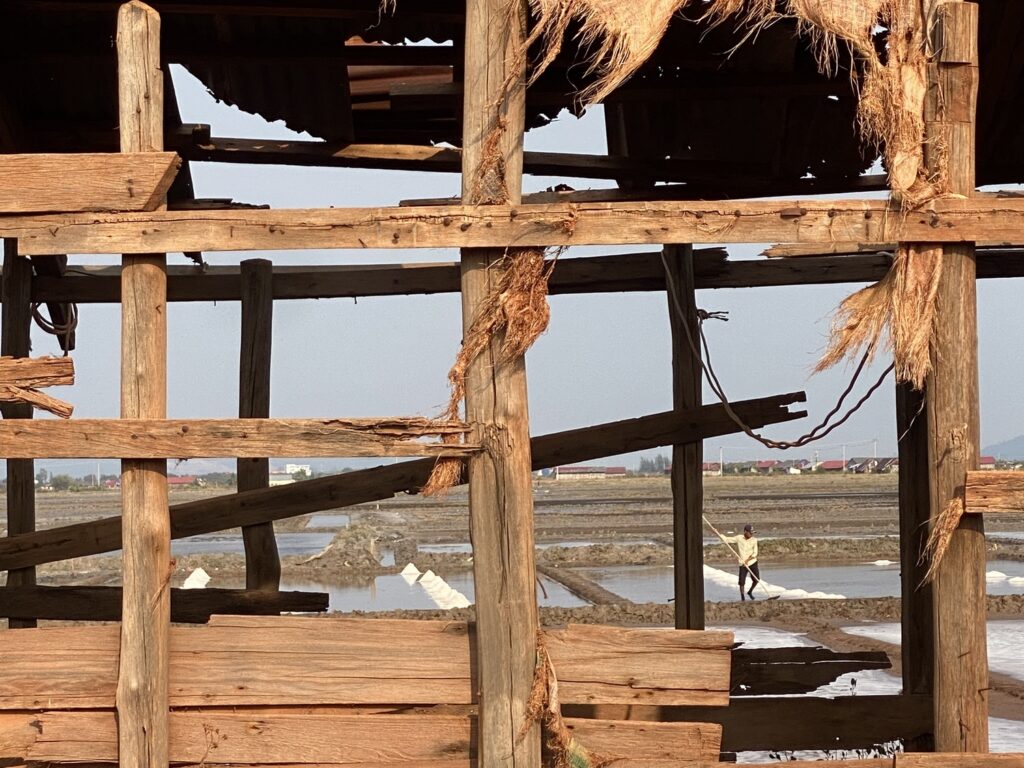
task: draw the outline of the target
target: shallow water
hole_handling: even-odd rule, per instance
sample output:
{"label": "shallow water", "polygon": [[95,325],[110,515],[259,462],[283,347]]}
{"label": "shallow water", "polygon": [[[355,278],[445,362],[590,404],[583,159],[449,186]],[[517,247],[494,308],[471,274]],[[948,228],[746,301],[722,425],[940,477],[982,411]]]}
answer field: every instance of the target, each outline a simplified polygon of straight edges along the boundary
{"label": "shallow water", "polygon": [[[337,612],[364,611],[385,611],[409,609],[434,609],[438,607],[419,583],[409,583],[399,574],[388,574],[356,580],[347,580],[330,583],[299,580],[287,580],[282,585],[283,590],[326,592],[330,595],[329,610]],[[546,599],[539,587],[537,592],[538,605],[545,607],[576,607],[590,604],[575,596],[560,584],[542,575],[540,581],[547,593]],[[449,574],[439,573],[452,588],[462,593],[472,602],[474,598],[473,574],[464,570]]]}
{"label": "shallow water", "polygon": [[[211,554],[243,554],[244,550],[241,534],[230,537],[217,534],[196,536],[172,541],[172,556]],[[332,541],[334,534],[328,532],[322,533],[301,532],[297,533],[278,533],[276,537],[279,553],[283,555],[293,555],[314,554],[320,551]]]}
{"label": "shallow water", "polygon": [[349,527],[351,520],[350,515],[341,513],[319,513],[312,515],[305,528],[340,528]]}

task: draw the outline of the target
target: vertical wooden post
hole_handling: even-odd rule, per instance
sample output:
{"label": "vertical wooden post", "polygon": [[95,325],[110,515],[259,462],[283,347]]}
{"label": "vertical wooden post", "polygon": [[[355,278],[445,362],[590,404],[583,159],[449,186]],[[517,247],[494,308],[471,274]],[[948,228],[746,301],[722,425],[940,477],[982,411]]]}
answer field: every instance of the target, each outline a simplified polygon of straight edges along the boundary
{"label": "vertical wooden post", "polygon": [[[0,333],[0,356],[29,357],[30,351],[32,266],[28,258],[17,256],[17,239],[4,239],[3,245],[2,326]],[[35,528],[35,505],[34,462],[30,459],[8,459],[6,463],[7,475],[7,532],[9,536],[32,532]],[[30,586],[36,583],[35,567],[8,571],[7,586]],[[5,403],[0,409],[5,419],[31,419],[33,414],[31,405],[17,403]],[[9,628],[36,627],[36,620],[8,619]]]}
{"label": "vertical wooden post", "polygon": [[[932,585],[922,583],[928,566],[919,561],[927,539],[930,509],[928,448],[929,442],[928,416],[923,393],[902,382],[896,388],[896,416],[899,462],[899,514],[902,618],[902,675],[904,695],[923,694],[932,696],[934,688],[935,642],[933,621],[934,607]],[[908,751],[933,751],[934,738],[929,736],[903,746]],[[928,733],[934,733],[934,724]]]}
{"label": "vertical wooden post", "polygon": [[[703,480],[702,476],[703,442],[673,445],[671,480],[673,499],[673,518],[675,625],[676,629],[704,629],[703,534]],[[692,338],[697,339],[699,331],[693,268],[693,249],[691,245],[666,246],[666,255],[671,277],[669,284],[676,286],[677,294],[668,296],[670,324],[672,340],[673,406],[676,410],[698,408],[702,401],[702,373],[700,357],[694,355],[683,322],[689,327]],[[686,319],[679,317],[678,306],[684,309]]]}
{"label": "vertical wooden post", "polygon": [[[935,656],[934,692],[936,750],[952,752],[988,752],[988,672],[986,630],[986,554],[982,516],[965,514],[939,569],[934,584],[934,622]],[[929,434],[930,512],[933,522],[951,500],[962,496],[966,471],[978,468],[980,433],[978,382],[975,255],[973,244],[942,246],[942,274],[938,290],[939,319],[932,351],[933,372],[926,385]],[[926,162],[932,171],[945,159],[951,192],[971,196],[975,187],[975,114],[978,84],[977,5],[957,0],[928,0],[925,27],[933,32],[934,61],[930,66],[926,109]]]}
{"label": "vertical wooden post", "polygon": [[[270,392],[273,300],[273,269],[271,261],[264,259],[249,259],[241,262],[241,332],[239,416],[243,418],[266,418],[270,416]],[[242,527],[246,561],[246,589],[276,590],[280,587],[281,565],[272,522]],[[246,491],[269,487],[269,458],[237,460],[237,491]]]}
{"label": "vertical wooden post", "polygon": [[[521,734],[534,677],[538,620],[536,601],[533,504],[525,363],[522,357],[506,362],[500,353],[500,336],[470,367],[467,374],[466,411],[474,439],[483,442],[489,449],[469,460],[469,501],[475,578],[479,696],[479,763],[493,768],[540,768],[540,729],[536,725]],[[521,200],[525,90],[521,72],[512,82],[509,94],[504,87],[525,32],[525,4],[517,0],[467,0],[463,140],[462,193],[464,203],[496,202],[503,189],[512,204]],[[462,295],[464,328],[468,329],[496,278],[492,265],[504,255],[502,250],[465,250],[462,254]],[[488,154],[488,137],[499,136],[498,149],[504,163],[496,163]]]}
{"label": "vertical wooden post", "polygon": [[[168,761],[169,580],[174,566],[171,559],[166,460],[123,460],[122,465],[123,545],[123,608],[117,693],[120,766],[131,768],[166,768]],[[123,418],[166,418],[166,255],[141,255],[122,258],[121,414]],[[152,8],[135,0],[119,7],[117,37],[121,151],[126,153],[163,150],[163,76],[160,70],[160,18]]]}

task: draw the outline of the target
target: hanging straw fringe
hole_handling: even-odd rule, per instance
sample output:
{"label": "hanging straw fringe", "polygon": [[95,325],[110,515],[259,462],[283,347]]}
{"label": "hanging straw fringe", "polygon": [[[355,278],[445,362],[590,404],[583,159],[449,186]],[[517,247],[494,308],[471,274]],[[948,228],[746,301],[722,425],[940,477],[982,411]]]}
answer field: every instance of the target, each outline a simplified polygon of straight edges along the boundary
{"label": "hanging straw fringe", "polygon": [[829,347],[815,368],[818,372],[831,368],[844,359],[856,359],[866,352],[871,359],[882,344],[883,335],[888,331],[888,345],[893,355],[897,380],[910,383],[915,389],[921,390],[931,370],[930,343],[935,330],[937,314],[937,293],[942,271],[941,249],[901,246],[887,275],[879,282],[855,293],[842,302],[834,322]]}
{"label": "hanging straw fringe", "polygon": [[[465,398],[467,372],[472,363],[489,348],[494,340],[498,340],[498,358],[493,362],[504,364],[522,356],[548,327],[550,311],[547,299],[549,277],[559,254],[547,261],[544,249],[535,248],[507,249],[503,256],[488,268],[492,273],[492,286],[463,340],[462,346],[448,375],[451,392],[448,404],[440,419],[446,420],[459,415],[461,401]],[[428,482],[422,492],[426,495],[441,495],[460,482],[463,463],[461,459],[441,458],[436,463]]]}
{"label": "hanging straw fringe", "polygon": [[535,723],[541,722],[547,736],[546,745],[550,753],[550,765],[554,768],[602,768],[611,764],[616,760],[596,756],[590,752],[572,735],[561,714],[557,677],[541,632],[537,634],[537,657],[534,682],[527,704],[525,720],[516,739],[520,741]]}
{"label": "hanging straw fringe", "polygon": [[957,528],[962,517],[965,513],[965,502],[960,496],[950,500],[933,523],[926,544],[919,560],[919,565],[929,561],[929,567],[922,581],[922,586],[931,583],[935,578],[942,560],[952,540],[953,534]]}

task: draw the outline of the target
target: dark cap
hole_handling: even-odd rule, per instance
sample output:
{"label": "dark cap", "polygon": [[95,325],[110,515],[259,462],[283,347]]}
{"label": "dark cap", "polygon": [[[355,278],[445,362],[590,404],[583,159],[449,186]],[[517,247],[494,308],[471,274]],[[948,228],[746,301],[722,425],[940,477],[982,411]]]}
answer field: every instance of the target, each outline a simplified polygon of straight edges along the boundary
{"label": "dark cap", "polygon": [[748,532],[753,533],[754,529],[752,524],[746,524],[744,527],[744,532]]}

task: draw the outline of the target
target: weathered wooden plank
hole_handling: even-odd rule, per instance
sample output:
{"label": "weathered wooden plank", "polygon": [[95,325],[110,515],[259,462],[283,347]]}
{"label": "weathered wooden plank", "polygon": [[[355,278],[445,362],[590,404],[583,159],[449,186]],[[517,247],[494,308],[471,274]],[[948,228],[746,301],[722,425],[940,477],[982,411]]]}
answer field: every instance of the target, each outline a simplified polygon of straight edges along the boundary
{"label": "weathered wooden plank", "polygon": [[174,152],[141,152],[126,154],[107,153],[85,154],[0,154],[0,214],[136,211],[152,211],[162,204],[167,191],[175,177],[181,161]]}
{"label": "weathered wooden plank", "polygon": [[[118,587],[69,586],[53,587],[33,586],[29,587],[0,587],[0,617],[27,618],[76,621],[120,621],[122,613],[122,590]],[[206,623],[213,614],[275,615],[283,612],[320,612],[328,610],[329,597],[328,593],[260,591],[209,588],[205,589],[175,589],[171,588],[171,621],[182,623]]]}
{"label": "weathered wooden plank", "polygon": [[[459,291],[459,265],[454,263],[424,264],[382,265],[278,266],[274,268],[274,299],[313,299],[447,293]],[[825,256],[786,260],[726,261],[724,249],[695,249],[695,288],[747,288],[879,281],[891,266],[891,255],[874,253],[855,256]],[[582,258],[560,258],[555,265],[549,283],[550,295],[665,290],[665,282],[659,252],[651,252]],[[81,303],[120,302],[120,267],[83,266],[60,278],[35,276],[31,293],[35,301],[59,301]],[[239,268],[231,266],[210,266],[203,270],[182,266],[169,266],[168,302],[241,300]],[[1024,252],[1017,250],[978,251],[978,279],[1024,277]]]}
{"label": "weathered wooden plank", "polygon": [[[281,617],[213,617],[206,627],[172,627],[170,637],[170,702],[171,707],[414,704],[466,704],[476,701],[480,690],[474,646],[466,623]],[[730,632],[703,633],[588,626],[544,633],[560,683],[560,699],[567,703],[623,703],[724,705],[728,701]],[[4,635],[4,653],[0,658],[0,709],[93,709],[113,706],[118,657],[116,625],[22,630]],[[310,674],[310,659],[316,659],[315,674]]]}
{"label": "weathered wooden plank", "polygon": [[[671,484],[673,500],[673,524],[675,623],[676,629],[704,629],[703,524],[703,481],[702,477],[703,449],[702,441],[672,446]],[[672,345],[673,403],[675,409],[687,410],[699,407],[702,401],[702,386],[703,376],[700,355],[695,355],[690,343],[691,338],[698,344],[699,334],[694,274],[695,260],[692,245],[666,246],[664,257],[668,311]]]}
{"label": "weathered wooden plank", "polygon": [[[3,240],[4,268],[8,278],[3,282],[0,301],[0,354],[27,359],[31,348],[30,336],[32,323],[30,289],[33,270],[28,259],[18,256],[16,243],[11,240]],[[8,536],[27,534],[35,530],[35,492],[34,461],[12,459],[7,461],[6,518]],[[0,402],[0,411],[4,419],[32,419],[33,413],[31,405],[23,402]],[[6,583],[16,586],[35,585],[36,575],[33,567],[9,571]],[[37,623],[30,617],[24,620],[14,619],[9,622],[9,628],[34,627]]]}
{"label": "weathered wooden plank", "polygon": [[1024,214],[1024,199],[939,199],[924,210],[903,213],[878,200],[676,202],[610,203],[504,206],[433,206],[427,207],[201,211],[160,211],[148,213],[7,216],[0,218],[0,236],[18,238],[20,253],[30,255],[59,252],[80,254],[217,251],[392,248],[505,248],[511,243],[523,247],[590,245],[659,244],[666,242],[717,243],[769,242],[828,243],[837,240],[864,242],[921,241],[952,243],[981,240],[1011,244],[1019,240]]}
{"label": "weathered wooden plank", "polygon": [[0,360],[0,386],[12,386],[32,388],[74,384],[74,363],[71,357],[41,357],[37,358],[2,356]]}
{"label": "weathered wooden plank", "polygon": [[[938,310],[931,348],[932,372],[925,387],[929,434],[930,525],[935,526],[948,504],[962,494],[965,472],[978,468],[980,441],[979,377],[978,367],[976,273],[973,241],[962,245],[949,244],[941,248],[941,271],[935,299]],[[988,750],[988,699],[989,681],[986,628],[986,554],[983,517],[977,515],[963,515],[933,580],[935,644],[934,706],[935,710],[935,749],[941,752],[984,752]],[[978,5],[968,2],[929,0],[921,5],[919,23],[931,34],[941,37],[943,62],[933,63],[928,70],[928,96],[925,107],[925,158],[930,174],[945,168],[950,193],[972,196],[975,188],[975,112],[979,78],[977,52]],[[922,236],[912,249],[933,249],[942,238]],[[992,209],[1002,208],[1002,200],[983,199]],[[986,240],[992,236],[981,230],[968,240]]]}
{"label": "weathered wooden plank", "polygon": [[[116,695],[119,764],[124,768],[164,768],[168,762],[168,655],[170,608],[169,580],[172,569],[165,457],[152,461],[122,460],[122,615]],[[149,250],[122,257],[121,352],[121,417],[125,419],[162,419],[166,417],[167,340],[166,255]],[[163,73],[160,68],[160,16],[141,0],[131,0],[118,8],[116,34],[120,149],[123,153],[163,150]]]}
{"label": "weathered wooden plank", "polygon": [[1006,471],[968,471],[965,489],[966,510],[971,513],[1016,512],[1024,511],[1024,472]]}
{"label": "weathered wooden plank", "polygon": [[[273,302],[273,265],[269,260],[255,259],[241,262],[241,341],[239,375],[239,418],[270,418],[270,402]],[[281,566],[273,525],[271,522],[242,527],[246,566],[246,588],[277,590],[280,584]],[[241,492],[269,487],[269,457],[237,459],[237,490]]]}
{"label": "weathered wooden plank", "polygon": [[955,754],[922,754],[896,754],[895,759],[895,768],[1024,768],[1024,753],[1010,754],[967,753]]}
{"label": "weathered wooden plank", "polygon": [[890,695],[845,697],[831,699],[816,697],[748,697],[731,699],[728,708],[625,706],[594,706],[567,705],[562,712],[568,717],[590,716],[599,718],[673,722],[709,722],[723,725],[722,750],[728,752],[759,750],[806,750],[868,749],[894,740],[919,738],[931,729],[931,696]]}
{"label": "weathered wooden plank", "polygon": [[[296,714],[206,709],[188,712],[173,712],[170,717],[170,760],[175,763],[225,765],[286,764],[356,766],[363,768],[403,765],[477,766],[474,736],[475,718],[453,715],[415,714],[411,715],[321,714]],[[717,760],[722,727],[710,724],[656,723],[571,719],[566,722],[573,735],[595,753],[625,768],[642,768]],[[5,754],[40,763],[111,762],[117,759],[116,728],[112,712],[59,712],[53,711],[35,714],[0,714],[0,744]]]}
{"label": "weathered wooden plank", "polygon": [[416,442],[413,437],[434,434],[459,434],[465,431],[465,425],[449,423],[434,425],[425,419],[356,420],[336,419],[307,419],[289,420],[267,419],[181,420],[124,418],[119,420],[82,419],[62,422],[48,421],[0,423],[0,445],[5,456],[16,458],[103,458],[118,457],[136,459],[219,457],[257,458],[272,455],[280,457],[335,456],[470,456],[478,449],[473,445]]}
{"label": "weathered wooden plank", "polygon": [[[476,658],[478,665],[480,763],[497,768],[541,768],[541,727],[527,717],[534,686],[539,622],[537,606],[532,475],[525,351],[511,358],[502,347],[506,334],[500,328],[468,363],[464,378],[466,420],[474,425],[468,439],[489,445],[467,461],[469,521],[476,600]],[[525,68],[518,63],[526,40],[527,4],[502,0],[468,0],[466,4],[463,118],[462,203],[485,209],[489,204],[521,201],[526,100]],[[509,242],[491,250],[462,250],[460,263],[463,333],[467,340],[506,266],[502,262]]]}
{"label": "weathered wooden plank", "polygon": [[[389,498],[397,493],[417,491],[426,483],[435,461],[426,460],[379,467],[311,480],[301,483],[171,506],[172,537],[179,538]],[[532,440],[533,470],[737,432],[738,428],[720,405],[709,405],[691,413],[677,414],[669,412],[537,437]],[[0,540],[0,571],[110,551],[121,546],[121,517],[111,517]],[[805,400],[803,393],[792,394],[732,403],[736,413],[753,428],[802,418],[807,412],[789,412],[786,405]]]}

